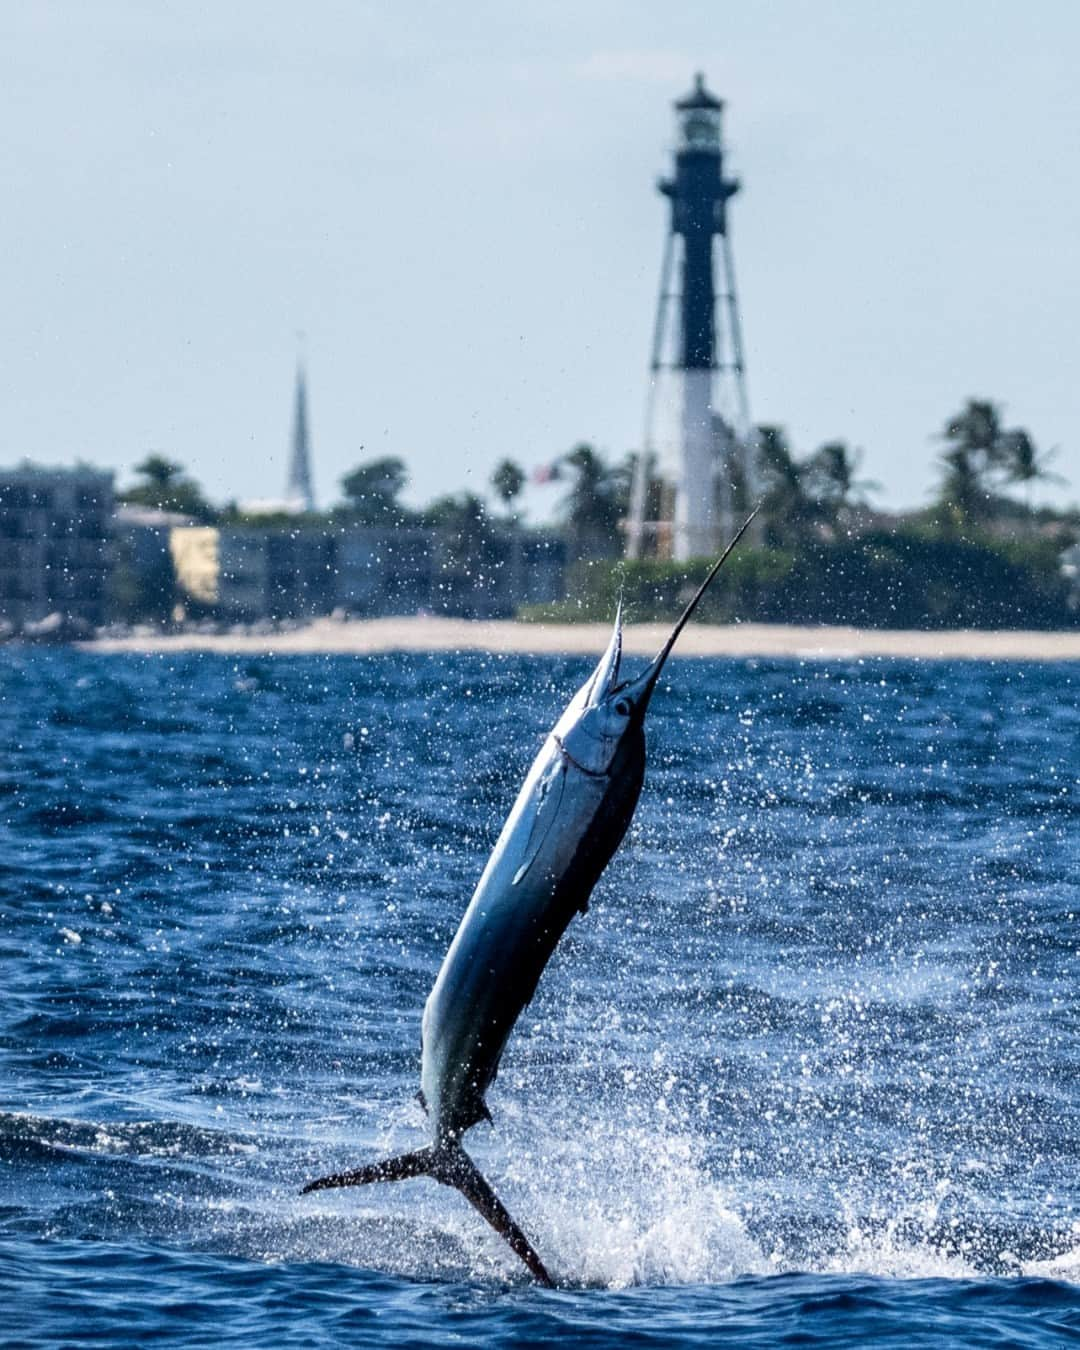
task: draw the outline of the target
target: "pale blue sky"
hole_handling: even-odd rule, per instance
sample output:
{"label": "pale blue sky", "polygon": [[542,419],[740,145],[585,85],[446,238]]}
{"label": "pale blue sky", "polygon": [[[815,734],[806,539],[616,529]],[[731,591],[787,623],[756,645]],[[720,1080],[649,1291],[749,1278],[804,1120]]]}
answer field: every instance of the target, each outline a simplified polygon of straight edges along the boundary
{"label": "pale blue sky", "polygon": [[[467,485],[479,489],[504,453],[535,466],[584,438],[618,454],[638,444],[666,203],[653,190],[673,140],[670,105],[700,67],[728,104],[726,137],[744,186],[731,215],[755,420],[784,422],[800,450],[840,436],[866,448],[865,473],[885,484],[884,501],[912,505],[925,500],[940,422],[969,395],[992,396],[1044,446],[1061,445],[1056,467],[1072,480],[1057,500],[1080,498],[1076,349],[1080,288],[1079,7],[1063,2],[784,0],[751,5],[633,0],[531,4],[92,0],[10,0],[0,10],[0,295],[0,463],[85,459],[127,472],[152,447],[182,460],[214,496],[270,496],[284,487],[297,330],[306,331],[317,495],[332,500],[339,476],[362,457],[395,452],[410,464],[414,500]],[[541,514],[556,492],[533,495]]]}

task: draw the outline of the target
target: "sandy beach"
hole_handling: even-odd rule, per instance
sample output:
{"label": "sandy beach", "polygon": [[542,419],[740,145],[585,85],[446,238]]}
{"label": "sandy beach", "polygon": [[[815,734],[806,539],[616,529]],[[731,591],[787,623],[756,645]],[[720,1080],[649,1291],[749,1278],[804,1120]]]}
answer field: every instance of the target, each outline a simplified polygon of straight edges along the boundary
{"label": "sandy beach", "polygon": [[[341,621],[322,619],[286,632],[269,634],[244,632],[214,633],[141,634],[102,638],[81,645],[90,651],[160,653],[205,651],[229,654],[365,654],[394,651],[476,651],[593,654],[603,649],[611,630],[604,625],[532,624],[511,621],[476,621],[437,617],[395,617],[378,619]],[[692,624],[681,634],[676,656],[771,657],[810,659],[889,656],[930,660],[945,659],[1055,661],[1080,661],[1080,632],[1003,631],[904,631],[756,624],[715,625]],[[623,639],[626,652],[651,657],[668,633],[664,624],[627,625]]]}

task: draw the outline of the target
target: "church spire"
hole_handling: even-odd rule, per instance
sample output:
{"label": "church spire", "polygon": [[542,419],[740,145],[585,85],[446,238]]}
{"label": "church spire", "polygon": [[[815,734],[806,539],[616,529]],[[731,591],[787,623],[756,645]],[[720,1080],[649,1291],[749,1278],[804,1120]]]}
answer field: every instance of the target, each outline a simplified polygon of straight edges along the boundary
{"label": "church spire", "polygon": [[287,500],[306,512],[312,512],[316,509],[312,481],[308,427],[306,377],[302,363],[297,364],[296,389],[291,456],[286,493]]}

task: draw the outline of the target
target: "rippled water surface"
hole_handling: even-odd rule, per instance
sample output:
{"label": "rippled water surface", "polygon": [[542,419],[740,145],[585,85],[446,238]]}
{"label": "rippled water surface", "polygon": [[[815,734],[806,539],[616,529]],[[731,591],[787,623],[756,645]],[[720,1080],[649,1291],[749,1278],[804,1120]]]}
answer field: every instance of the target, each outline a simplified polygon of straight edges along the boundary
{"label": "rippled water surface", "polygon": [[424,1117],[416,1101],[420,1012],[440,961],[530,759],[590,663],[568,658],[464,655],[251,659],[104,656],[5,649],[0,658],[0,1341],[11,1344],[546,1344],[742,1344],[1058,1346],[1080,1338],[1080,1042],[1078,1038],[1080,671],[1075,666],[683,660],[672,664],[650,714],[650,765],[636,821],[582,918],[574,922],[512,1039],[471,1150],[560,1281],[544,1293],[457,1194],[427,1181],[298,1197],[304,1179],[421,1143]]}

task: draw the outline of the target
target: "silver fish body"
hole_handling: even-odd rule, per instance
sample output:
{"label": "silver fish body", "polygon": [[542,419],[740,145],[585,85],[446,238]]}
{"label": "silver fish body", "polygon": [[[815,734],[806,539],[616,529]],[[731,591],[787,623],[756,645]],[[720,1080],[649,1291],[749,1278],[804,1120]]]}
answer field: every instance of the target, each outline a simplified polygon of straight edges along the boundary
{"label": "silver fish body", "polygon": [[752,520],[751,515],[691,599],[658,655],[638,678],[620,682],[621,614],[617,614],[611,641],[593,673],[570,702],[533,763],[482,874],[427,1000],[422,1021],[421,1098],[428,1112],[432,1141],[428,1146],[373,1164],[320,1178],[304,1187],[304,1192],[427,1176],[459,1190],[503,1237],[541,1284],[553,1283],[541,1259],[460,1144],[462,1134],[488,1114],[484,1095],[495,1077],[506,1040],[535,991],[540,976],[573,914],[585,909],[594,886],[626,832],[640,794],[645,770],[644,718],[659,675],[676,640],[704,592]]}
{"label": "silver fish body", "polygon": [[495,1076],[506,1038],[533,995],[542,972],[571,918],[586,908],[591,891],[622,838],[633,815],[644,777],[645,743],[640,720],[615,712],[611,693],[618,676],[621,633],[618,619],[610,646],[595,671],[568,706],[535,759],[487,863],[425,1006],[422,1028],[421,1088],[435,1139],[454,1138],[488,1115],[484,1094]]}

